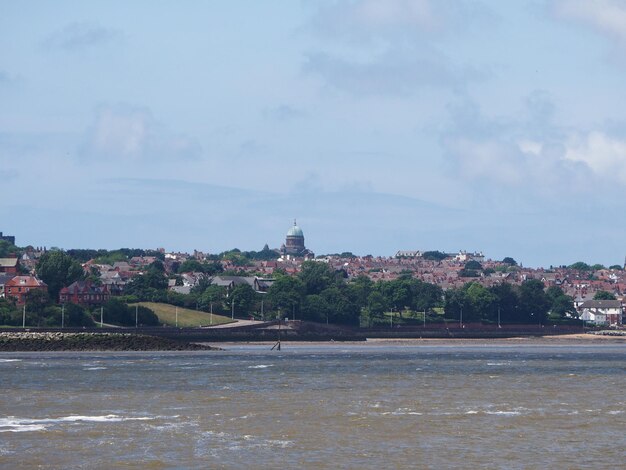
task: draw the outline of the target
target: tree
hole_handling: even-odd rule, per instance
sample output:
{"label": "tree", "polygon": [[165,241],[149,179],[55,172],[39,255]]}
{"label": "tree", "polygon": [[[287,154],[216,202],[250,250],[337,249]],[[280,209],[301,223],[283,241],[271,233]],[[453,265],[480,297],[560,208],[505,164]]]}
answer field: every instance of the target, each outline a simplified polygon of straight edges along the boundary
{"label": "tree", "polygon": [[198,261],[194,259],[188,259],[179,265],[177,272],[180,274],[191,272],[204,272],[204,268],[202,264]]}
{"label": "tree", "polygon": [[315,294],[306,296],[303,300],[303,304],[301,310],[301,316],[303,320],[317,322],[324,322],[328,321],[332,314],[332,310],[325,298],[320,295]]}
{"label": "tree", "polygon": [[546,295],[551,303],[550,311],[554,314],[562,318],[572,317],[577,316],[577,314],[572,297],[565,294],[561,288],[557,286],[550,286],[546,291]]}
{"label": "tree", "polygon": [[514,287],[507,283],[500,284],[490,287],[489,290],[496,296],[496,303],[495,307],[499,310],[501,323],[515,323],[519,322],[521,313],[519,309],[519,293]]}
{"label": "tree", "polygon": [[17,255],[18,251],[18,248],[14,245],[8,241],[4,240],[0,240],[0,258],[4,258],[8,257],[13,254]]}
{"label": "tree", "polygon": [[591,270],[591,266],[587,265],[589,264],[579,261],[569,266],[569,269],[579,270],[580,271],[587,271]]}
{"label": "tree", "polygon": [[520,287],[520,309],[524,320],[532,323],[536,322],[541,323],[545,322],[549,310],[551,305],[550,300],[544,291],[544,285],[540,280],[531,279],[523,282]]}
{"label": "tree", "polygon": [[64,311],[65,318],[64,322],[66,326],[83,327],[81,326],[89,327],[94,326],[94,322],[92,318],[85,310],[82,306],[71,303],[65,304],[65,313]]}
{"label": "tree", "polygon": [[467,270],[482,270],[482,266],[481,263],[475,260],[469,260],[471,261],[466,262],[464,266],[464,269]]}
{"label": "tree", "polygon": [[254,305],[256,295],[254,290],[249,284],[240,284],[235,286],[230,294],[230,301],[233,303],[231,307],[234,305],[235,312],[239,315],[246,315],[250,313],[251,309]]}
{"label": "tree", "polygon": [[616,300],[616,299],[615,295],[607,291],[603,290],[598,290],[594,295],[593,300]]}
{"label": "tree", "polygon": [[65,253],[61,251],[48,251],[41,256],[36,267],[36,271],[38,275],[48,286],[48,290],[52,299],[57,300],[59,292],[64,286],[68,286],[74,282],[84,278],[84,272],[81,264]]}
{"label": "tree", "polygon": [[367,305],[366,309],[368,316],[369,323],[379,323],[384,320],[384,312],[388,310],[389,306],[385,297],[380,291],[372,291],[367,300]]}
{"label": "tree", "polygon": [[327,263],[311,261],[306,261],[302,263],[300,274],[298,272],[298,277],[302,282],[304,286],[304,291],[305,295],[319,294],[324,290],[328,288],[336,282],[335,272],[333,270]]}
{"label": "tree", "polygon": [[485,287],[478,283],[473,282],[466,289],[467,298],[471,306],[471,313],[475,316],[467,318],[469,320],[492,320],[496,316],[497,308],[497,297]]}
{"label": "tree", "polygon": [[503,264],[506,264],[512,266],[517,266],[517,262],[511,257],[505,257],[502,261]]}
{"label": "tree", "polygon": [[162,262],[157,260],[149,265],[144,273],[134,276],[125,288],[125,293],[129,295],[134,295],[140,300],[156,300],[166,296],[166,290],[168,286],[168,280],[164,272],[164,267]]}
{"label": "tree", "polygon": [[292,311],[296,305],[300,304],[304,290],[304,286],[302,282],[299,278],[286,275],[279,275],[267,292],[267,299],[273,307],[274,309],[281,310],[283,315]]}
{"label": "tree", "polygon": [[141,326],[155,326],[159,324],[158,316],[149,308],[141,306],[130,307],[120,300],[118,299],[111,299],[103,305],[104,311],[104,320],[108,323],[112,323],[127,326],[134,326],[137,320],[137,324]]}
{"label": "tree", "polygon": [[422,258],[425,260],[440,261],[447,258],[449,256],[448,255],[442,252],[438,251],[427,251],[422,254]]}

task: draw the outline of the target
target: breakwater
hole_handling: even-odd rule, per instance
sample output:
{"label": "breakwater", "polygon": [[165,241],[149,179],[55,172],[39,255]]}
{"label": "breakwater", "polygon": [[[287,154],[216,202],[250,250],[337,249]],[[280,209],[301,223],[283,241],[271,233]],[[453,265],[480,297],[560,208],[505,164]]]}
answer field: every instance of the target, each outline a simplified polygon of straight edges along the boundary
{"label": "breakwater", "polygon": [[210,347],[167,338],[131,333],[102,333],[84,332],[78,333],[56,332],[2,332],[0,336],[0,351],[144,351],[182,351],[216,349]]}

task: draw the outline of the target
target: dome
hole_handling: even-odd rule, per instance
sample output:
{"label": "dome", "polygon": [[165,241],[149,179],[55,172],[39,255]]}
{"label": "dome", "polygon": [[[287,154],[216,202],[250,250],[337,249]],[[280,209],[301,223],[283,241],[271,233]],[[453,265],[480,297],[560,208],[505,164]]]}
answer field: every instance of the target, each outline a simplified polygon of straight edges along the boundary
{"label": "dome", "polygon": [[287,237],[304,237],[302,230],[296,225],[295,221],[294,220],[294,225],[289,229],[287,233]]}

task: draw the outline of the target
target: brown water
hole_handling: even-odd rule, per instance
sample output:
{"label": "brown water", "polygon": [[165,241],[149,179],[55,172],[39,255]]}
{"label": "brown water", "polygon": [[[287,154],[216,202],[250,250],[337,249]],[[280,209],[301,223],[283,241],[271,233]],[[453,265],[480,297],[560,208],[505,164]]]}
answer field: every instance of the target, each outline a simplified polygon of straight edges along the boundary
{"label": "brown water", "polygon": [[244,346],[221,352],[169,353],[0,353],[0,468],[512,468],[623,468],[626,445],[626,345],[558,345],[360,346],[335,344],[323,346],[293,346],[273,353],[265,346]]}

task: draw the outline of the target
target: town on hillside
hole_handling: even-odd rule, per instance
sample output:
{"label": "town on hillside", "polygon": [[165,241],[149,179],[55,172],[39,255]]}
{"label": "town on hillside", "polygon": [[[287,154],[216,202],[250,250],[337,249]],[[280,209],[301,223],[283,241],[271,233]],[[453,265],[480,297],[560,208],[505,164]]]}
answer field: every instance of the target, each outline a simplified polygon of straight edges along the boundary
{"label": "town on hillside", "polygon": [[[346,252],[317,256],[305,246],[304,232],[294,220],[280,248],[270,249],[266,244],[261,251],[242,251],[235,249],[218,254],[169,252],[165,250],[123,249],[116,250],[72,249],[65,250],[17,246],[15,237],[0,234],[0,325],[56,325],[60,322],[91,327],[106,310],[110,322],[122,325],[139,321],[135,312],[134,320],[129,306],[143,302],[161,303],[238,318],[264,319],[282,317],[326,323],[339,323],[366,326],[457,322],[518,323],[563,323],[582,322],[587,325],[619,327],[623,326],[626,291],[626,272],[623,266],[589,265],[583,262],[546,269],[525,267],[510,257],[499,260],[488,259],[482,252],[459,251],[452,253],[437,251],[401,250],[389,257],[359,256]],[[159,325],[161,320],[143,305],[141,324]]]}

